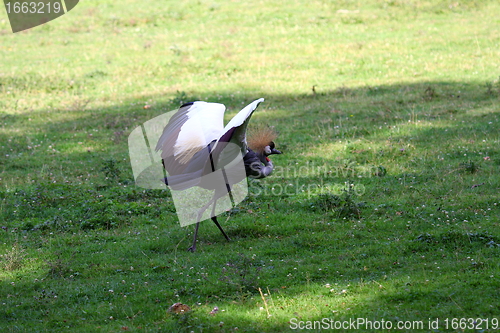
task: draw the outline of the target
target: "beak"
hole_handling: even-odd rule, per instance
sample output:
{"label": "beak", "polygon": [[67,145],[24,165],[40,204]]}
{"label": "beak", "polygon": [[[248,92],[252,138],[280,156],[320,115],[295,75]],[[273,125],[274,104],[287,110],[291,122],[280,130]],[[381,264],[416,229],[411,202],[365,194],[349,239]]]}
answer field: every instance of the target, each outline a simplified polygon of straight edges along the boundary
{"label": "beak", "polygon": [[281,151],[278,150],[274,148],[272,149],[271,150],[271,154],[282,154]]}

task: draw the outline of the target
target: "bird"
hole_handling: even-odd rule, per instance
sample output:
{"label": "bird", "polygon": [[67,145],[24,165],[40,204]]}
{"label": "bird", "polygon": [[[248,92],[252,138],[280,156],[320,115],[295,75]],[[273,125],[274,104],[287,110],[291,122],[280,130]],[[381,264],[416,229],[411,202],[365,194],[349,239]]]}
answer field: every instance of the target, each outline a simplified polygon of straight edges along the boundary
{"label": "bird", "polygon": [[157,142],[156,151],[161,151],[161,158],[163,166],[168,174],[163,181],[172,189],[176,191],[183,191],[194,188],[200,188],[212,191],[212,198],[199,208],[196,214],[196,224],[193,243],[187,250],[195,253],[198,230],[203,214],[212,205],[211,219],[228,241],[230,240],[218,221],[215,213],[217,200],[228,195],[234,205],[233,192],[235,185],[247,178],[261,179],[267,177],[272,173],[274,166],[269,157],[274,154],[282,154],[276,147],[274,141],[277,135],[273,128],[269,127],[258,130],[247,142],[247,127],[253,113],[265,99],[261,98],[254,101],[242,109],[224,126],[224,115],[226,108],[224,104],[199,101],[183,104],[175,114],[169,120]]}

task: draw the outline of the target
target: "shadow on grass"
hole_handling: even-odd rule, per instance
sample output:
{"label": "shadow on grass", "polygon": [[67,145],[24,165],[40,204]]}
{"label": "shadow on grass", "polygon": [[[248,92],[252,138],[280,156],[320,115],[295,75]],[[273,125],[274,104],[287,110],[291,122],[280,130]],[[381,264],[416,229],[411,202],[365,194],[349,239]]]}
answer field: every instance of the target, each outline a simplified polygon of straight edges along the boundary
{"label": "shadow on grass", "polygon": [[[411,144],[432,141],[434,136],[438,135],[445,140],[475,140],[478,134],[489,131],[487,124],[497,121],[498,111],[493,108],[499,97],[497,92],[488,90],[486,85],[448,82],[425,82],[421,83],[359,88],[355,89],[341,87],[333,91],[321,92],[295,96],[260,94],[267,99],[252,119],[252,124],[268,124],[276,127],[281,134],[277,144],[285,151],[287,163],[310,161],[323,164],[332,157],[325,157],[323,152],[314,153],[324,145],[326,150],[331,143],[361,140],[375,143],[390,140],[394,150],[405,150],[404,144],[411,140]],[[50,179],[59,176],[58,181],[70,179],[73,184],[78,176],[102,174],[102,166],[111,159],[116,159],[124,180],[131,181],[132,177],[128,163],[127,136],[135,127],[156,116],[175,109],[180,103],[201,98],[208,101],[225,103],[232,115],[248,102],[260,96],[233,96],[229,93],[202,97],[184,92],[165,103],[159,102],[146,109],[131,100],[119,105],[96,109],[86,108],[82,110],[52,110],[14,114],[0,114],[4,130],[0,135],[0,140],[3,144],[2,153],[6,158],[1,170],[2,182],[7,186],[26,182],[12,179],[40,175]],[[359,162],[367,162],[359,145],[353,143],[344,147]],[[408,122],[416,125],[405,129],[405,134],[394,132],[394,126],[403,125]],[[157,96],[148,96],[149,100],[155,100]],[[457,125],[460,121],[464,122],[463,127]],[[342,156],[332,152],[327,155]]]}

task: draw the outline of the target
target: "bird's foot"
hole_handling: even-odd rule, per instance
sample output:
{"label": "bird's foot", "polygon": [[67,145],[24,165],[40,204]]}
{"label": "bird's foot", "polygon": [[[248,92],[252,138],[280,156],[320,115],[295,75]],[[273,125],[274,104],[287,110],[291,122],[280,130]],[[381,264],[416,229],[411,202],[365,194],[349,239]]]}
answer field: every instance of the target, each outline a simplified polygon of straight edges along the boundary
{"label": "bird's foot", "polygon": [[193,253],[194,253],[196,249],[196,247],[197,246],[193,245],[186,250]]}

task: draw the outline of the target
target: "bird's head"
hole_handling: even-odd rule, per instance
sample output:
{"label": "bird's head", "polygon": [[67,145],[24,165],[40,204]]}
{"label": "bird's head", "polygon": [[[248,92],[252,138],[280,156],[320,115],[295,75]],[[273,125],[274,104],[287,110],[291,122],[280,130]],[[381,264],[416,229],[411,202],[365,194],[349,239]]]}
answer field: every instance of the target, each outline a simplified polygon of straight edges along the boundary
{"label": "bird's head", "polygon": [[249,131],[248,138],[247,137],[248,147],[252,150],[263,159],[267,159],[268,156],[274,154],[282,154],[278,149],[277,151],[274,140],[277,138],[277,134],[273,127],[258,127]]}
{"label": "bird's head", "polygon": [[263,151],[263,155],[268,156],[274,154],[281,154],[281,151],[280,151],[275,148],[275,144],[274,141],[271,141],[269,144],[264,147]]}

